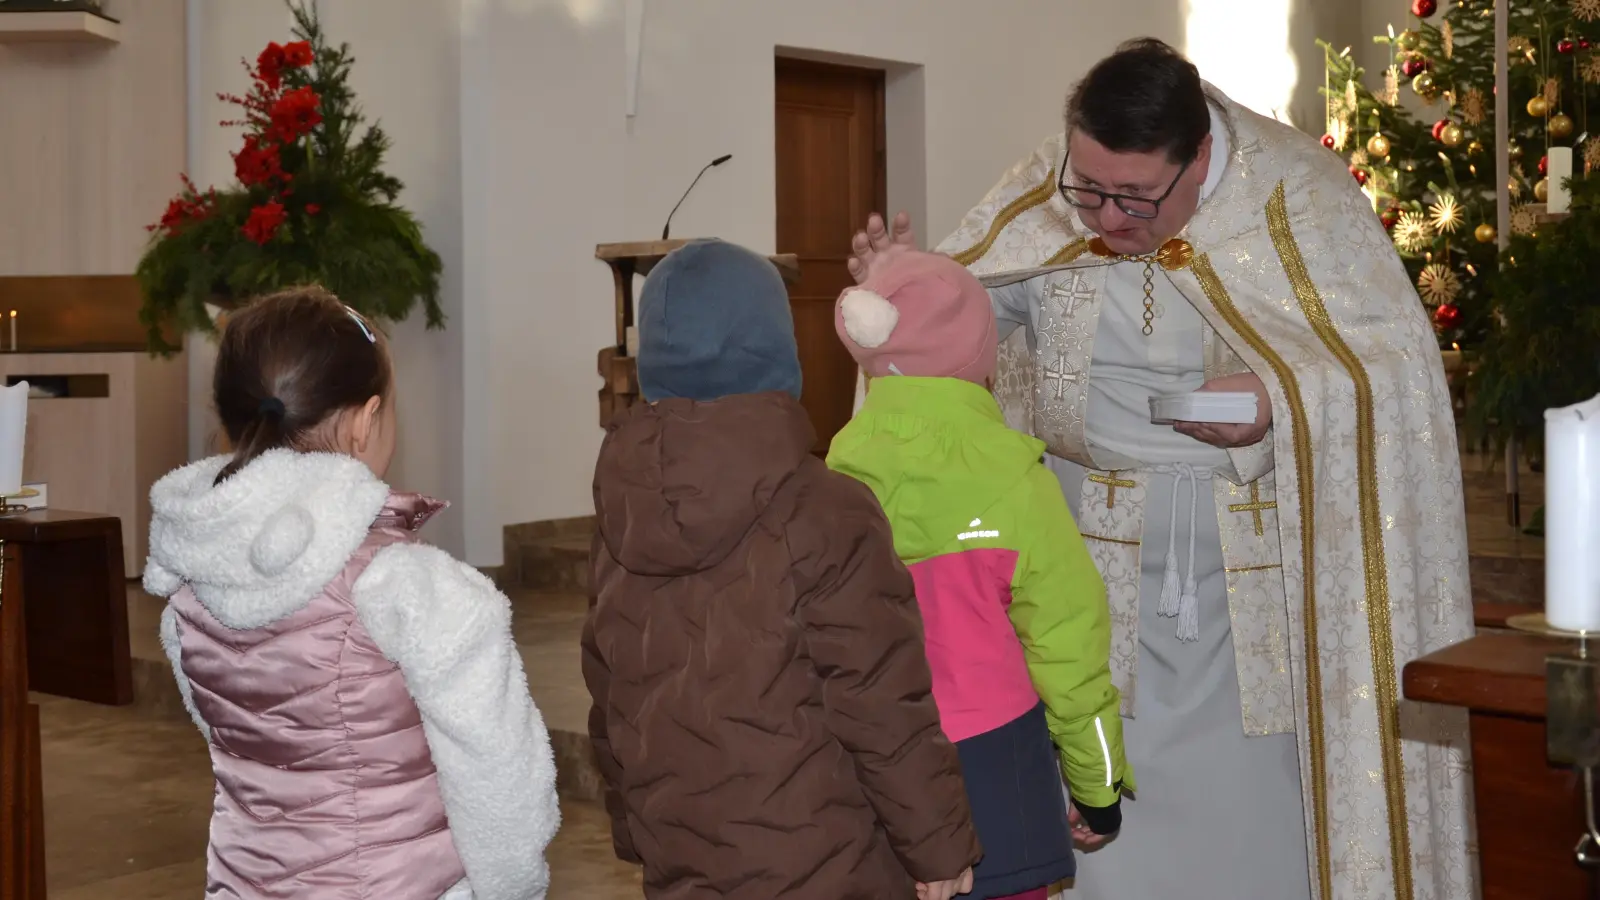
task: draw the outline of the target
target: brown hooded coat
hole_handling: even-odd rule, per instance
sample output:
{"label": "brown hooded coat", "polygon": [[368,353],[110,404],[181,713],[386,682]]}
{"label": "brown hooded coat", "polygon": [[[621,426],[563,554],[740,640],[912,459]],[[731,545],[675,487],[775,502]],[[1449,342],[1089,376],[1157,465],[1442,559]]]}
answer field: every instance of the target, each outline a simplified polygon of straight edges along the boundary
{"label": "brown hooded coat", "polygon": [[911,577],[896,557],[887,522],[871,491],[810,455],[815,435],[802,408],[786,394],[739,395],[707,404],[678,399],[637,407],[613,421],[601,451],[594,485],[599,527],[593,558],[594,597],[584,632],[584,674],[595,701],[589,727],[605,778],[618,856],[644,863],[646,896],[654,900],[909,899],[915,882],[952,878],[980,857],[955,748],[940,731]]}

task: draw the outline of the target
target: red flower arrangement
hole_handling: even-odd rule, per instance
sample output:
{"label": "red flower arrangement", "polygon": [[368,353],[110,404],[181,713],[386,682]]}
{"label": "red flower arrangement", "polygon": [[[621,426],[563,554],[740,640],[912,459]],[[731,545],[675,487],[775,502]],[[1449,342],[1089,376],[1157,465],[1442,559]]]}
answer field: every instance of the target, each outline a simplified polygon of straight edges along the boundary
{"label": "red flower arrangement", "polygon": [[[245,236],[261,246],[271,241],[287,218],[282,200],[291,193],[289,186],[294,177],[282,167],[283,146],[298,143],[323,121],[318,93],[308,84],[286,91],[284,76],[287,71],[310,67],[316,59],[310,41],[295,41],[285,45],[270,43],[253,66],[245,65],[253,85],[247,95],[218,94],[219,98],[243,109],[244,119],[221,122],[225,126],[242,126],[249,130],[242,148],[233,154],[236,179],[247,188],[267,188],[270,197],[252,208],[241,229]],[[214,207],[215,191],[211,190],[209,202],[201,199],[187,176],[183,176],[185,193],[172,200],[160,222],[147,228],[169,234],[189,223],[205,218]]]}
{"label": "red flower arrangement", "polygon": [[184,175],[181,190],[150,229],[153,237],[136,273],[146,296],[142,317],[156,352],[176,350],[164,337],[174,325],[182,329],[214,330],[208,306],[232,307],[256,295],[299,284],[319,283],[369,318],[400,320],[422,299],[430,328],[444,324],[438,300],[440,261],[423,240],[419,223],[396,202],[403,184],[380,170],[389,141],[379,126],[366,127],[347,80],[353,62],[347,45],[328,46],[309,0],[285,0],[295,16],[295,41],[269,43],[253,61],[242,62],[250,83],[247,93],[217,95],[240,112],[222,125],[243,130],[242,144],[232,155],[236,187],[201,191]]}

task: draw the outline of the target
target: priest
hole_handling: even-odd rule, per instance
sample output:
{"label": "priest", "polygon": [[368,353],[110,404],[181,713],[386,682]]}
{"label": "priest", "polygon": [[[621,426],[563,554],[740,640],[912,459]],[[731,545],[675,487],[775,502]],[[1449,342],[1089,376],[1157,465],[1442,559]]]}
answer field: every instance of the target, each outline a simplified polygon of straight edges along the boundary
{"label": "priest", "polygon": [[[1110,666],[1124,699],[1126,746],[1140,789],[1125,799],[1123,833],[1085,857],[1066,900],[1158,899],[1458,900],[1477,896],[1471,829],[1466,722],[1458,713],[1404,702],[1398,677],[1405,662],[1472,634],[1462,487],[1453,414],[1435,336],[1409,278],[1371,204],[1338,157],[1296,130],[1248,111],[1202,81],[1194,65],[1159,40],[1138,39],[1097,64],[1071,93],[1064,130],[1014,166],[938,248],[971,268],[988,285],[1002,329],[997,395],[1011,425],[1041,438],[1107,587],[1114,627]],[[1236,393],[1255,401],[1255,421],[1153,423],[1148,399],[1197,391]],[[856,241],[850,270],[859,279],[915,241],[903,214],[887,225],[876,215]]]}

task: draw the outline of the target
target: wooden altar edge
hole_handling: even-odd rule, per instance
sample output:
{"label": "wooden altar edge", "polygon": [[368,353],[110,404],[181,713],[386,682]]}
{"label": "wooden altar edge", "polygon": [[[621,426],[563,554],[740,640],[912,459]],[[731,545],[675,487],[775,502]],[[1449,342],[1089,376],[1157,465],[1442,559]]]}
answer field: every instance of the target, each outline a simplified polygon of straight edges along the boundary
{"label": "wooden altar edge", "polygon": [[1542,720],[1548,711],[1544,675],[1546,657],[1575,651],[1576,642],[1516,633],[1483,634],[1410,663],[1403,669],[1403,691],[1405,699],[1453,706],[1500,715]]}
{"label": "wooden altar edge", "polygon": [[[0,318],[15,309],[18,313],[17,335],[19,352],[127,352],[148,350],[146,329],[138,317],[144,298],[134,275],[74,275],[70,276],[0,276]],[[0,350],[10,351],[8,324],[0,325]],[[182,335],[169,329],[165,334],[169,342],[178,343]],[[0,20],[9,15],[30,15],[21,13],[0,13]]]}

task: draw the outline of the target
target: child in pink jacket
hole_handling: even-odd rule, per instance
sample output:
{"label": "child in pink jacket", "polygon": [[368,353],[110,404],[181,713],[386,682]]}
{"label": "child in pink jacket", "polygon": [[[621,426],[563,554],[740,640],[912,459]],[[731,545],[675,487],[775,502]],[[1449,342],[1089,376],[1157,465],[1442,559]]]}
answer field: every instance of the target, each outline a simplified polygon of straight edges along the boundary
{"label": "child in pink jacket", "polygon": [[417,539],[417,532],[444,504],[418,495],[394,493],[382,480],[396,445],[391,366],[384,344],[364,320],[321,289],[300,289],[262,299],[231,317],[221,340],[214,381],[215,406],[235,452],[175,470],[155,485],[146,589],[169,599],[160,632],[186,707],[209,742],[216,783],[208,853],[206,897],[534,900],[545,896],[550,878],[543,854],[559,823],[551,747],[510,634],[509,603],[482,574]]}

